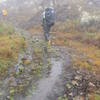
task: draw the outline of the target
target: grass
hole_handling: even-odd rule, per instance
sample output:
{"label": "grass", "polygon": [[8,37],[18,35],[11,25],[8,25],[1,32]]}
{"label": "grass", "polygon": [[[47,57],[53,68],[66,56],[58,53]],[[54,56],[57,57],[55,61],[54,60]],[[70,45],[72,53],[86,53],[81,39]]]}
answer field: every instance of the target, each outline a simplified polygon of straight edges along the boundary
{"label": "grass", "polygon": [[[23,37],[19,35],[12,33],[13,32],[14,32],[12,28],[11,29],[9,25],[8,28],[6,24],[1,24],[0,22],[0,77],[2,75],[6,75],[4,74],[8,72],[7,71],[8,67],[12,66],[17,60],[18,55],[19,51],[20,53],[21,51],[25,46],[25,42]],[[10,34],[11,33],[13,34]]]}
{"label": "grass", "polygon": [[100,100],[100,95],[95,94],[95,100]]}
{"label": "grass", "polygon": [[14,34],[15,32],[13,26],[5,23],[4,22],[0,22],[0,34]]}
{"label": "grass", "polygon": [[[88,71],[86,72],[91,72],[94,76],[95,74],[95,78],[94,83],[96,79],[97,81],[100,80],[100,34],[95,32],[93,33],[88,32],[82,33],[76,33],[76,30],[75,33],[73,33],[74,31],[72,33],[62,32],[57,32],[56,34],[56,32],[53,34],[56,38],[53,40],[51,41],[55,44],[59,46],[65,46],[67,49],[72,59],[73,68],[74,67],[78,69],[83,69],[84,71],[84,69]],[[93,95],[94,97],[94,99],[93,98],[88,100],[92,100],[100,100],[100,95]],[[60,97],[58,100],[62,100],[64,99]],[[92,90],[95,91],[95,90],[96,89]],[[98,88],[99,90],[99,87]]]}
{"label": "grass", "polygon": [[[90,44],[82,43],[80,41],[77,41],[77,40],[70,40],[70,39],[67,39],[67,42],[65,43],[64,40],[62,40],[63,41],[62,43],[63,43],[62,45],[66,46],[67,48],[69,48],[69,53],[70,53],[72,59],[73,65],[75,68],[79,68],[79,69],[85,69],[94,74],[96,75],[95,79],[97,79],[98,80],[98,78],[97,77],[100,76],[100,48],[98,48],[97,46],[94,45],[90,45]],[[89,100],[100,100],[100,95],[97,95],[97,94],[92,95]],[[58,45],[61,45],[61,38],[60,41],[57,41],[57,43],[59,43]],[[60,97],[58,100],[67,100],[67,99],[64,99]],[[77,100],[77,99],[73,99],[73,100]],[[80,99],[80,100],[83,100],[83,99]],[[64,45],[64,43],[66,44]],[[95,91],[95,89],[93,91]],[[96,81],[94,80],[94,81]],[[59,42],[60,42],[60,43]],[[100,80],[100,79],[99,79]],[[70,87],[70,86],[69,86]]]}
{"label": "grass", "polygon": [[[92,43],[91,41],[93,41],[98,38],[100,38],[99,34],[97,33],[91,33],[91,36],[90,33],[83,33],[85,34],[78,33],[72,34],[74,33],[57,33],[57,36],[60,36],[56,39],[52,41],[54,42],[58,45],[65,46],[71,49],[73,51],[71,52],[70,50],[71,55],[73,59],[73,65],[77,67],[84,68],[85,68],[92,72],[97,73],[99,74],[100,72],[100,48],[97,46],[93,44]],[[91,43],[88,43],[85,41],[87,38],[88,42],[90,40]]]}
{"label": "grass", "polygon": [[1,75],[5,70],[8,70],[6,69],[10,66],[17,60],[18,54],[22,49],[25,45],[24,40],[22,37],[15,35],[1,35],[0,38],[0,71]]}

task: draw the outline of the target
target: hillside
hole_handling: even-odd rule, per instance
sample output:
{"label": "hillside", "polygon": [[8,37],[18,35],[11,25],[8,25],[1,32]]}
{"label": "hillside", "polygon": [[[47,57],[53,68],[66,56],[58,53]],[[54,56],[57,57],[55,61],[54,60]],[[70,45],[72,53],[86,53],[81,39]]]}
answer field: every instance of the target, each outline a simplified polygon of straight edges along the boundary
{"label": "hillside", "polygon": [[[5,18],[6,21],[6,19],[12,22],[14,24],[18,26],[20,25],[21,26],[26,26],[26,27],[30,24],[30,26],[34,26],[36,24],[41,23],[41,18],[42,20],[41,16],[44,8],[53,4],[52,3],[50,0],[30,0],[28,3],[27,0],[12,0],[14,1],[10,0],[6,0],[8,1],[1,3],[0,10],[4,9],[5,8],[7,9],[8,13],[8,14],[7,18]],[[94,16],[94,15],[98,17],[100,16],[100,4],[99,0],[74,0],[76,1],[72,0],[71,1],[69,0],[63,0],[62,4],[61,1],[62,0],[56,0],[58,1],[54,0],[56,1],[54,2],[53,3],[56,9],[57,13],[57,21],[64,21],[68,19],[72,19],[71,20],[74,18],[75,19],[82,19],[80,18],[84,16],[81,15],[85,13],[83,12],[87,12],[89,16]],[[29,23],[31,22],[31,24]]]}
{"label": "hillside", "polygon": [[[54,1],[48,0],[4,0],[0,2],[0,100],[100,100],[100,0],[62,0],[52,0]],[[44,9],[49,6],[53,6],[56,10],[56,23],[52,28],[50,32],[50,41],[48,42],[44,40],[44,33],[42,27],[42,14]],[[7,10],[7,16],[2,16],[2,10]]]}

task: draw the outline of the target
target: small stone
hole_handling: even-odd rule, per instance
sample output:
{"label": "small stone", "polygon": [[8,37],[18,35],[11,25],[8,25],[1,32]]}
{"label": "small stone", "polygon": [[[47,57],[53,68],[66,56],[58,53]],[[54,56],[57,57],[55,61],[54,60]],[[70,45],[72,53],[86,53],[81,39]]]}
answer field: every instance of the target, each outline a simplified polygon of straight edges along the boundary
{"label": "small stone", "polygon": [[80,74],[80,71],[77,71],[78,74]]}
{"label": "small stone", "polygon": [[68,95],[64,94],[64,98],[68,97],[66,96]]}
{"label": "small stone", "polygon": [[77,76],[79,75],[75,76],[76,81],[77,80],[81,80],[81,76]]}
{"label": "small stone", "polygon": [[67,86],[66,87],[69,89],[72,87],[69,83],[65,85]]}
{"label": "small stone", "polygon": [[76,82],[78,81],[73,80],[72,83],[74,85],[78,85],[76,86],[80,85]]}
{"label": "small stone", "polygon": [[82,91],[80,94],[81,95],[83,95]]}
{"label": "small stone", "polygon": [[9,100],[10,98],[10,96],[5,97]]}
{"label": "small stone", "polygon": [[69,96],[73,96],[73,95],[72,91],[69,95]]}
{"label": "small stone", "polygon": [[4,95],[2,94],[4,93],[0,92],[0,96]]}
{"label": "small stone", "polygon": [[89,82],[89,86],[95,87],[95,85],[93,83]]}

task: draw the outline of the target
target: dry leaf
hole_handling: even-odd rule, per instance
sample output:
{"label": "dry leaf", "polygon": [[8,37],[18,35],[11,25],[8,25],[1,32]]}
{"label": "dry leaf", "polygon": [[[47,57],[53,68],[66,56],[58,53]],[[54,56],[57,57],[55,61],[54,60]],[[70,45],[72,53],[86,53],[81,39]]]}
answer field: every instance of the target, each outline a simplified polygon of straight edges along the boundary
{"label": "dry leaf", "polygon": [[81,80],[81,76],[75,76],[76,81],[77,80]]}
{"label": "dry leaf", "polygon": [[80,85],[76,82],[78,81],[73,80],[72,83],[74,85],[78,85],[76,86]]}

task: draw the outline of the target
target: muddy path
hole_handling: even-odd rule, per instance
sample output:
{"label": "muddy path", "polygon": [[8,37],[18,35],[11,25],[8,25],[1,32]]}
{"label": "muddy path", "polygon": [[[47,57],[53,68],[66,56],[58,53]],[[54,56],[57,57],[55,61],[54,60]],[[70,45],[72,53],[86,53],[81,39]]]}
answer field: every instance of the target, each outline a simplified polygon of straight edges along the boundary
{"label": "muddy path", "polygon": [[[64,76],[72,78],[71,73],[73,73],[73,69],[71,63],[71,59],[67,50],[64,46],[58,46],[54,45],[50,46],[50,52],[48,49],[48,55],[47,59],[45,56],[45,52],[43,52],[42,58],[44,58],[42,63],[44,63],[42,66],[42,69],[41,78],[36,76],[37,75],[31,74],[34,67],[34,51],[33,43],[34,41],[36,45],[40,45],[40,49],[41,47],[43,51],[44,50],[44,46],[40,43],[44,38],[43,39],[43,35],[35,35],[31,36],[29,32],[20,29],[16,29],[17,32],[21,33],[23,37],[24,37],[28,44],[26,49],[21,53],[19,54],[18,61],[12,69],[12,66],[9,70],[9,74],[2,83],[3,84],[4,84],[5,80],[7,85],[1,85],[0,88],[3,88],[4,92],[4,94],[0,99],[1,100],[10,100],[10,96],[12,96],[15,98],[13,99],[16,100],[57,100],[58,97],[63,95],[65,90],[65,87],[64,87],[66,83],[63,77],[65,77]],[[11,87],[16,88],[19,86],[17,85],[22,86],[26,85],[25,86],[24,92],[16,93],[15,92],[14,97],[13,95],[14,94],[9,94],[9,91],[11,92],[13,90],[9,90],[9,88],[7,87]],[[22,66],[24,65],[20,64],[23,58],[27,59],[31,63],[28,65]],[[24,72],[21,74],[16,76],[16,68],[24,68]],[[48,58],[49,60],[50,65],[48,69],[46,64],[45,66],[45,63],[45,62]],[[11,73],[14,73],[14,76],[10,76]],[[27,94],[25,94],[29,91],[31,91],[31,93]],[[66,75],[66,71],[68,72],[67,76]],[[9,84],[9,81],[11,81],[11,84]],[[66,70],[65,72],[65,69],[68,69],[68,71]],[[21,86],[19,89],[22,88]],[[13,93],[15,91],[14,89]],[[38,44],[39,43],[41,44]],[[3,86],[5,87],[2,87]],[[35,89],[32,89],[33,88]]]}
{"label": "muddy path", "polygon": [[61,69],[62,65],[62,61],[55,61],[54,59],[50,59],[53,61],[51,61],[52,65],[52,68],[49,76],[42,79],[38,82],[38,86],[36,90],[37,91],[35,91],[31,94],[34,94],[30,97],[26,97],[25,100],[39,100],[41,97],[41,100],[48,100],[47,97],[52,90],[55,84],[58,79],[60,74],[61,74],[62,68]]}
{"label": "muddy path", "polygon": [[[85,100],[86,99],[88,95],[88,89],[95,85],[93,84],[91,85],[93,86],[89,86],[89,84],[93,83],[92,80],[90,83],[89,79],[93,78],[95,76],[93,76],[85,70],[80,70],[76,68],[73,68],[72,62],[71,59],[72,61],[69,51],[70,53],[70,49],[66,47],[62,46],[52,45],[51,48],[56,52],[48,52],[48,56],[49,55],[47,59],[49,59],[51,64],[50,66],[49,73],[45,68],[47,67],[45,66],[43,72],[47,74],[42,74],[41,73],[42,77],[36,81],[35,82],[33,78],[31,84],[24,92],[31,91],[31,94],[23,94],[15,95],[15,96],[14,100],[58,100],[59,97],[65,98],[66,97],[69,100],[74,100],[72,99],[80,100],[82,100],[78,98],[83,98],[83,100]],[[38,40],[43,39],[41,35],[31,38],[34,39]],[[32,90],[32,84],[36,84],[34,90]],[[27,51],[31,51],[31,46],[29,46],[30,49]],[[44,61],[46,59],[45,57]],[[45,51],[44,54],[45,56]],[[62,96],[66,96],[64,97]]]}
{"label": "muddy path", "polygon": [[[51,46],[51,48],[56,52],[54,52],[49,53],[48,51],[48,58],[46,58],[50,60],[50,68],[48,73],[48,71],[46,72],[46,69],[44,69],[44,73],[45,73],[47,74],[43,74],[43,77],[41,78],[37,81],[31,80],[33,81],[29,87],[29,88],[26,89],[25,92],[30,91],[31,91],[31,96],[30,94],[28,95],[22,94],[24,95],[15,95],[15,96],[14,100],[41,100],[39,99],[44,100],[56,100],[58,97],[59,96],[64,92],[64,87],[63,80],[62,75],[63,77],[65,67],[68,67],[68,69],[70,65],[72,68],[71,64],[71,60],[70,56],[69,56],[66,48],[62,46]],[[31,39],[32,42],[34,39],[39,40],[41,39],[39,38],[43,39],[43,36],[39,35],[41,36],[33,36]],[[25,34],[24,32],[23,36],[24,34],[29,42],[29,44],[32,43],[28,40],[30,40],[29,34]],[[32,85],[33,86],[32,83],[34,84],[36,83],[35,90],[32,90],[32,86],[31,88]],[[31,47],[32,49],[31,45],[28,46],[29,50],[26,50],[31,52]],[[73,71],[71,70],[68,72],[70,73]],[[46,59],[45,57],[44,61]],[[31,55],[30,52],[29,54]],[[45,53],[44,56],[46,55]]]}
{"label": "muddy path", "polygon": [[63,81],[61,77],[63,73],[65,65],[66,65],[67,68],[70,64],[70,56],[69,58],[67,51],[65,54],[64,52],[64,48],[62,47],[58,48],[60,47],[57,47],[55,48],[59,50],[55,53],[57,54],[55,58],[53,55],[50,55],[50,57],[51,69],[47,75],[45,74],[37,83],[36,89],[34,91],[33,90],[31,95],[24,96],[26,95],[23,96],[21,94],[20,96],[16,96],[16,99],[13,100],[41,100],[39,99],[44,100],[56,100],[58,96],[59,96],[64,92]]}
{"label": "muddy path", "polygon": [[[43,75],[42,73],[41,75],[43,76],[39,79],[35,80],[35,78],[32,79],[31,81],[32,81],[30,86],[28,86],[27,90],[26,88],[23,94],[16,95],[14,96],[14,100],[57,100],[58,97],[63,95],[64,94],[65,86],[66,82],[65,82],[63,77],[66,76],[70,77],[70,79],[72,78],[71,73],[73,73],[73,69],[71,64],[71,59],[66,48],[63,46],[58,46],[54,45],[54,46],[49,47],[55,51],[53,52],[49,52],[49,49],[48,52],[48,57],[46,58],[45,55],[46,55],[44,50],[44,52],[43,57],[44,55],[43,59],[44,57],[44,62],[42,63],[45,63],[46,59],[48,59],[49,59],[50,63],[50,69],[48,70],[46,70],[46,66],[48,65],[44,64]],[[32,41],[37,40],[34,42],[38,41],[39,42],[44,39],[41,33],[41,35],[30,36],[29,33],[21,32],[28,42],[29,46],[28,44],[28,49],[26,49],[26,52],[31,59],[32,57]],[[65,75],[67,70],[65,72],[65,69],[69,69],[68,72],[67,76]],[[26,95],[27,91],[31,91],[31,95],[30,93]],[[35,89],[31,89],[34,87],[32,87],[35,83]],[[44,46],[41,46],[42,49],[44,49]]]}

